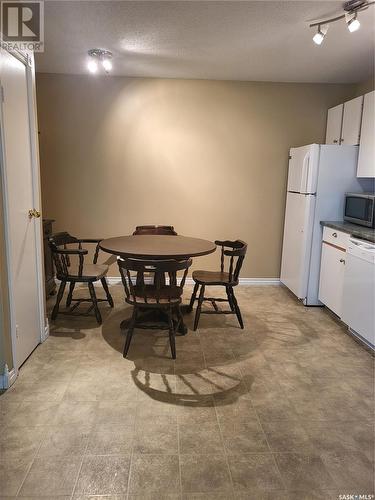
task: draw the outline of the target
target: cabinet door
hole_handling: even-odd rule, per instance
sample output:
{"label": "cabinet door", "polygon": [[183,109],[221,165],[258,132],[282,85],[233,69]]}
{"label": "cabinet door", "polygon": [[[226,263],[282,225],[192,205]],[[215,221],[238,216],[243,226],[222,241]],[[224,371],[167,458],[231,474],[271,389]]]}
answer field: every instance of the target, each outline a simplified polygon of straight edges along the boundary
{"label": "cabinet door", "polygon": [[346,145],[358,145],[360,142],[360,136],[362,115],[363,101],[363,96],[361,96],[344,103],[343,118],[342,126],[341,139],[340,143]]}
{"label": "cabinet door", "polygon": [[343,110],[343,104],[333,107],[328,110],[327,120],[326,137],[326,144],[334,144],[338,145],[340,142],[342,124]]}
{"label": "cabinet door", "polygon": [[323,242],[322,247],[321,268],[320,273],[319,296],[319,300],[341,318],[342,306],[343,282],[344,276],[345,256],[346,252],[327,243]]}
{"label": "cabinet door", "polygon": [[359,153],[357,177],[375,177],[375,122],[374,118],[375,114],[375,91],[372,91],[364,96],[363,114],[362,118],[361,135],[361,141],[359,149]]}

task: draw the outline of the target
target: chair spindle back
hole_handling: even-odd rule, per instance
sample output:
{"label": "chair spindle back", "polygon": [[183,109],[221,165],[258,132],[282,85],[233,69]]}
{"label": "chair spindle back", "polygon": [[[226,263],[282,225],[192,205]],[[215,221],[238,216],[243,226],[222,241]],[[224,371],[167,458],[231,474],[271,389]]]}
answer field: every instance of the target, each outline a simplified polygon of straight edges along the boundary
{"label": "chair spindle back", "polygon": [[173,226],[161,225],[143,225],[141,226],[137,226],[134,232],[133,231],[133,235],[178,235],[175,231]]}
{"label": "chair spindle back", "polygon": [[[192,265],[192,258],[184,261],[166,260],[155,261],[149,260],[139,260],[126,258],[118,260],[119,269],[127,300],[135,303],[150,304],[150,303],[159,305],[162,301],[170,304],[173,300],[182,295],[189,267]],[[137,273],[136,283],[134,284],[131,274],[132,271]],[[180,270],[183,274],[180,282],[178,285],[177,275]],[[165,284],[167,275],[169,279],[169,284]],[[145,277],[149,280],[151,284],[146,283]]]}
{"label": "chair spindle back", "polygon": [[247,243],[241,240],[230,241],[228,240],[222,241],[218,240],[214,242],[216,245],[221,247],[221,251],[220,268],[222,273],[225,272],[225,265],[226,261],[225,257],[230,257],[229,262],[228,272],[230,281],[237,284],[238,283],[240,271],[247,251]]}
{"label": "chair spindle back", "polygon": [[[69,270],[71,264],[70,255],[78,255],[79,259],[78,272],[78,276],[82,276],[84,259],[84,255],[88,253],[87,250],[83,250],[79,240],[66,232],[60,232],[51,236],[49,240],[49,244],[56,270],[57,277],[58,279],[65,278],[70,275]],[[73,249],[67,247],[71,244],[77,244],[78,248]]]}

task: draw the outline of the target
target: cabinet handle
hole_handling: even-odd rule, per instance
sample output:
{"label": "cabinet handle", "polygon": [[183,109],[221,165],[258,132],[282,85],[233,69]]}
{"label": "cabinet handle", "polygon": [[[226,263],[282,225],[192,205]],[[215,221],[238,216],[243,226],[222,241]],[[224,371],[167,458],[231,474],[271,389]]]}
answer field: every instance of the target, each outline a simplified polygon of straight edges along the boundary
{"label": "cabinet handle", "polygon": [[345,259],[340,259],[340,263],[346,264],[345,263]]}
{"label": "cabinet handle", "polygon": [[337,238],[337,234],[335,231],[333,234],[332,232],[332,236],[336,238]]}
{"label": "cabinet handle", "polygon": [[338,142],[337,138],[336,140],[335,138],[333,141],[334,144],[337,144]]}

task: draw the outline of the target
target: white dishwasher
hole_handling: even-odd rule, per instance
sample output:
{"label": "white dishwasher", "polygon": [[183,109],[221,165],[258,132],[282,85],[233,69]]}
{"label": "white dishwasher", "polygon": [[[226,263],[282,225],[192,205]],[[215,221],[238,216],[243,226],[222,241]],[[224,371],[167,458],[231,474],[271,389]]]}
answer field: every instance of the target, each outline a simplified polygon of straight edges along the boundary
{"label": "white dishwasher", "polygon": [[354,238],[350,238],[349,243],[347,248],[344,281],[342,317],[341,318],[355,334],[364,340],[366,344],[374,349],[375,343],[375,244],[367,241]]}

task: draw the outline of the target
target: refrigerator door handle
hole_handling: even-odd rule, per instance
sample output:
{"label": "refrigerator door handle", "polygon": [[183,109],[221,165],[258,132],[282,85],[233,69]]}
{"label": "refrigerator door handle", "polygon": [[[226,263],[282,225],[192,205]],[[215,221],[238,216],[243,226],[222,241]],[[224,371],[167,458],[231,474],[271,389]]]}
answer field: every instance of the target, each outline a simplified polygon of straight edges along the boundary
{"label": "refrigerator door handle", "polygon": [[310,152],[308,152],[305,156],[303,160],[302,172],[301,183],[301,193],[308,193],[308,187],[310,168]]}

